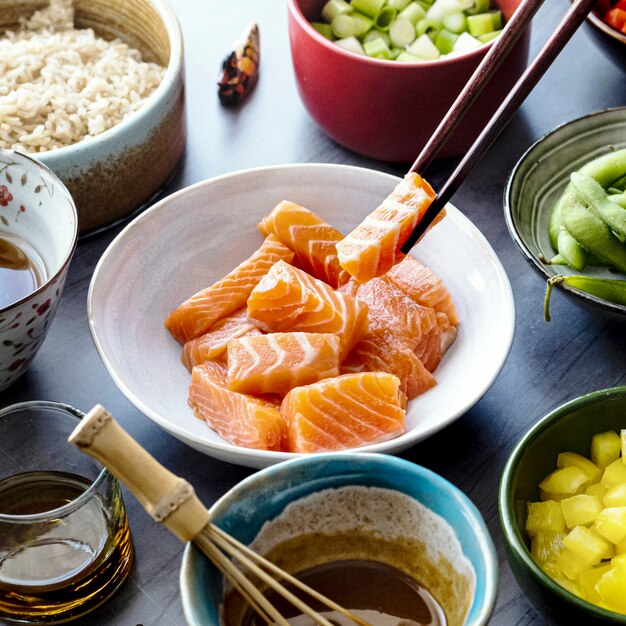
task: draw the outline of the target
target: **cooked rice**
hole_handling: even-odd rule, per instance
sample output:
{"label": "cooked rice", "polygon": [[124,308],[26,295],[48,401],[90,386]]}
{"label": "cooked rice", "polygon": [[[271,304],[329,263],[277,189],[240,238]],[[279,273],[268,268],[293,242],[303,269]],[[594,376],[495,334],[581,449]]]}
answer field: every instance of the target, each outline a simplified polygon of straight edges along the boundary
{"label": "cooked rice", "polygon": [[142,106],[146,98],[157,88],[166,70],[159,65],[141,61],[141,53],[117,39],[110,41],[97,37],[92,29],[74,29],[72,0],[50,0],[50,6],[21,21],[21,30],[8,32],[0,40],[0,146],[28,152],[41,152],[73,144],[85,138],[95,136],[113,127]]}

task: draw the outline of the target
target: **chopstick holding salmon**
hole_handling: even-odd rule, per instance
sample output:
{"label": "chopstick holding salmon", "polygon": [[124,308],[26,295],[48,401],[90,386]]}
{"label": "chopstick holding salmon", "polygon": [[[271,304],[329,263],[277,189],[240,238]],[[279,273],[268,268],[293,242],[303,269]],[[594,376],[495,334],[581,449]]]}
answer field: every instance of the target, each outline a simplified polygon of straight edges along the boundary
{"label": "chopstick holding salmon", "polygon": [[[436,196],[430,185],[418,174],[410,171],[396,187],[392,193],[348,235],[336,244],[337,253],[341,266],[361,284],[384,274],[405,257],[400,248],[408,238]],[[438,222],[445,215],[443,210],[432,225]]]}

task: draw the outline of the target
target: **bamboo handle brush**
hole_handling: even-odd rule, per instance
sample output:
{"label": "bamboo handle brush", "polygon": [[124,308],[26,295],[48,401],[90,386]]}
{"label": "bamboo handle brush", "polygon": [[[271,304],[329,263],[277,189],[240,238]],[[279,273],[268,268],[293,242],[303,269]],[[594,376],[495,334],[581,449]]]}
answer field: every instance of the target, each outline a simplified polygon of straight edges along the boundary
{"label": "bamboo handle brush", "polygon": [[213,563],[241,594],[251,607],[269,624],[274,623],[288,626],[287,621],[234,561],[243,566],[260,581],[288,600],[303,613],[322,626],[332,626],[331,622],[314,610],[284,587],[278,580],[287,581],[331,609],[339,612],[361,626],[369,626],[368,622],[305,585],[211,523],[209,512],[196,495],[191,485],[165,468],[130,436],[101,405],[96,405],[81,421],[69,438],[80,450],[98,460],[129,489],[155,521],[162,523],[183,542],[192,541]]}

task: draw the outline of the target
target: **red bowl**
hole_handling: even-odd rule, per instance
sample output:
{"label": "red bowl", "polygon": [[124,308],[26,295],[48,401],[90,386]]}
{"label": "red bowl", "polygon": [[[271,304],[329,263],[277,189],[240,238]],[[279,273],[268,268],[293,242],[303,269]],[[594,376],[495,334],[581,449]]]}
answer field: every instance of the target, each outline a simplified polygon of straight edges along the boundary
{"label": "red bowl", "polygon": [[[490,43],[468,53],[446,59],[416,63],[399,63],[351,53],[334,44],[316,31],[308,22],[319,21],[324,0],[288,0],[289,31],[293,64],[298,88],[302,101],[312,117],[333,140],[357,153],[380,160],[400,162],[414,160],[462,89],[490,47]],[[438,156],[443,157],[458,155],[467,150],[526,67],[528,56],[530,33],[529,28],[521,38]],[[496,0],[508,20],[522,0]]]}

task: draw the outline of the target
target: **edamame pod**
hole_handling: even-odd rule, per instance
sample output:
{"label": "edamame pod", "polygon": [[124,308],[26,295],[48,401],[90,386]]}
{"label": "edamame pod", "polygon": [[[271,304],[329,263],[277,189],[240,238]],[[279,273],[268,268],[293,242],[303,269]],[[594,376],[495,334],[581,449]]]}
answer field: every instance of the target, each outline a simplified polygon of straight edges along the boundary
{"label": "edamame pod", "polygon": [[588,253],[568,231],[565,227],[561,227],[558,239],[558,256],[562,257],[568,265],[577,271],[583,271],[587,265],[588,259]]}
{"label": "edamame pod", "polygon": [[626,211],[617,204],[609,200],[607,195],[602,187],[593,179],[578,172],[571,174],[571,181],[574,188],[577,199],[583,203],[594,215],[602,220],[616,234],[626,237]]}
{"label": "edamame pod", "polygon": [[[581,174],[591,177],[604,188],[607,188],[614,185],[619,188],[622,182],[626,183],[626,149],[619,149],[597,158],[591,161],[578,170]],[[551,216],[549,229],[550,241],[555,251],[558,250],[557,243],[560,229],[563,224],[561,217],[561,208],[566,196],[572,191],[572,186],[570,182],[556,203]]]}
{"label": "edamame pod", "polygon": [[561,208],[561,213],[564,226],[580,245],[590,252],[606,260],[622,272],[626,272],[626,249],[613,234],[608,226],[599,218],[587,209],[571,194],[566,199]]}
{"label": "edamame pod", "polygon": [[571,275],[567,276],[557,275],[548,279],[544,304],[544,317],[545,321],[550,322],[550,316],[549,307],[552,290],[555,284],[563,283],[609,302],[626,306],[626,280],[607,279],[603,278],[577,275]]}

